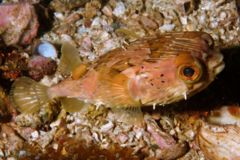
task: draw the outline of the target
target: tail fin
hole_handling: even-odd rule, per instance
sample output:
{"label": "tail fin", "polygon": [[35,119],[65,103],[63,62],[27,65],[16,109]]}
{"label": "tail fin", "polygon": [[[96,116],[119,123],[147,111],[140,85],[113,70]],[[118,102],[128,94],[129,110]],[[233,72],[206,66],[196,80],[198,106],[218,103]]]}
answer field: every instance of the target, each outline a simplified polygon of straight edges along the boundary
{"label": "tail fin", "polygon": [[19,78],[13,83],[10,95],[10,97],[12,101],[15,105],[18,111],[22,112],[23,113],[31,113],[38,112],[41,106],[42,106],[49,102],[50,99],[49,98],[47,94],[47,91],[48,87],[41,84],[27,77],[23,77]]}

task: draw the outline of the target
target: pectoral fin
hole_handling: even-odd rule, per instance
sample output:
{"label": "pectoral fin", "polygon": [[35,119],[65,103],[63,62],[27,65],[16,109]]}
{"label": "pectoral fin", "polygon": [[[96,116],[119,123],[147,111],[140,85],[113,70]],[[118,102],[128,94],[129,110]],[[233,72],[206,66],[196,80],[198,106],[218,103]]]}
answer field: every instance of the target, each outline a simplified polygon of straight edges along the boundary
{"label": "pectoral fin", "polygon": [[141,126],[143,125],[144,119],[143,114],[140,107],[131,107],[125,108],[127,107],[123,108],[118,107],[116,108],[111,108],[114,113],[117,120],[117,121],[129,124]]}
{"label": "pectoral fin", "polygon": [[70,113],[79,112],[83,110],[86,105],[86,103],[76,98],[68,98],[64,97],[60,99],[61,103],[62,106],[65,111]]}
{"label": "pectoral fin", "polygon": [[61,52],[60,65],[59,63],[58,70],[59,72],[66,76],[70,75],[72,71],[78,67],[81,63],[81,61],[77,48],[71,44],[67,42],[64,42],[62,45]]}

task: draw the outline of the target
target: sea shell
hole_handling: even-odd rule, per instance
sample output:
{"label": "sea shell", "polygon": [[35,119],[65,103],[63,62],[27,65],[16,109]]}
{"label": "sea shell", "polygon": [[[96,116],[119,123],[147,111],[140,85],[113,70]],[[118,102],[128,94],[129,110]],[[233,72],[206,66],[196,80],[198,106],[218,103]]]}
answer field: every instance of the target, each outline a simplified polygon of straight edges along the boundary
{"label": "sea shell", "polygon": [[35,52],[40,55],[45,57],[50,58],[54,60],[56,59],[58,55],[57,52],[57,51],[54,45],[49,42],[45,41],[38,43],[35,49]]}

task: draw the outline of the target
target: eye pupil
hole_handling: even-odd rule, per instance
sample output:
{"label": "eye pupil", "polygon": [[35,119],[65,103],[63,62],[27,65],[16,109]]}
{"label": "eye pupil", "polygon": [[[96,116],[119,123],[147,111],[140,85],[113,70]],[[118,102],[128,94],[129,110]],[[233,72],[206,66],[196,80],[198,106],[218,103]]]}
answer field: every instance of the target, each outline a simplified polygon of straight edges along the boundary
{"label": "eye pupil", "polygon": [[193,76],[195,72],[193,68],[189,67],[185,67],[183,70],[183,74],[187,77],[192,77]]}

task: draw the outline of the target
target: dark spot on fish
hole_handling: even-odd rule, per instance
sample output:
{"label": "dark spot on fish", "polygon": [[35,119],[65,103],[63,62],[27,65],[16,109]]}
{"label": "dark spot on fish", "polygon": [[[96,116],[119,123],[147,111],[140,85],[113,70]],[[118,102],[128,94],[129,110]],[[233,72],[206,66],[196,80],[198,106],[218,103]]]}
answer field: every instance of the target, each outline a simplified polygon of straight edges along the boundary
{"label": "dark spot on fish", "polygon": [[161,74],[160,77],[163,77],[164,75],[165,74]]}
{"label": "dark spot on fish", "polygon": [[144,66],[141,66],[141,69],[144,69]]}
{"label": "dark spot on fish", "polygon": [[150,82],[151,86],[155,86],[153,85],[155,84],[151,83]]}
{"label": "dark spot on fish", "polygon": [[164,79],[163,81],[162,79],[161,83],[165,83]]}

